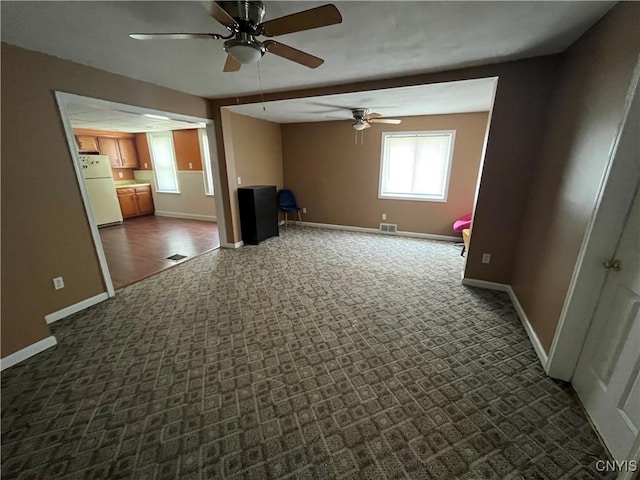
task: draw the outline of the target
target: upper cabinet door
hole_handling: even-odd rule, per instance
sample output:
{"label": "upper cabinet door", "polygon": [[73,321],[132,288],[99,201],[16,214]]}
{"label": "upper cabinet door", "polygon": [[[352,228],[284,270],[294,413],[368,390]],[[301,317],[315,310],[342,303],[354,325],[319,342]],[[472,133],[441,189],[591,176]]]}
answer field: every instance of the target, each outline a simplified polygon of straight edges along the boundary
{"label": "upper cabinet door", "polygon": [[76,140],[78,147],[79,153],[94,153],[99,151],[96,137],[83,135],[76,136]]}
{"label": "upper cabinet door", "polygon": [[118,139],[114,138],[104,137],[98,137],[98,142],[99,150],[100,154],[108,155],[110,159],[112,167],[119,168],[123,167],[118,146]]}
{"label": "upper cabinet door", "polygon": [[121,164],[123,167],[134,168],[138,168],[138,157],[136,148],[135,143],[133,138],[119,138],[118,143],[120,154]]}

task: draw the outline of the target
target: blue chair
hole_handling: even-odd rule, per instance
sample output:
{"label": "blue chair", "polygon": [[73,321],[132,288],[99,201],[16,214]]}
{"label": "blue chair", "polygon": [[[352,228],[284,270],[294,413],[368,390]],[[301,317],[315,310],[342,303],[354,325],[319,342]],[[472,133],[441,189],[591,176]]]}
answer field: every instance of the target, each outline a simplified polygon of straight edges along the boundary
{"label": "blue chair", "polygon": [[285,223],[285,228],[287,227],[288,219],[288,212],[297,212],[300,223],[302,222],[301,217],[301,210],[298,206],[294,195],[292,191],[287,189],[283,189],[278,192],[278,206],[280,211],[283,212]]}

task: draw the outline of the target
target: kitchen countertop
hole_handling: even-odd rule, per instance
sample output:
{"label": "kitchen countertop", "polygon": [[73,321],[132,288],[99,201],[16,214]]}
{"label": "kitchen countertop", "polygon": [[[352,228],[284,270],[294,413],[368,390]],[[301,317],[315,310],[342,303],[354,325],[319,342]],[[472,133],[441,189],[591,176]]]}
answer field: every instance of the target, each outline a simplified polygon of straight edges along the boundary
{"label": "kitchen countertop", "polygon": [[150,182],[139,181],[133,180],[125,180],[121,181],[116,181],[115,183],[115,187],[116,189],[121,188],[128,188],[146,186],[151,186]]}

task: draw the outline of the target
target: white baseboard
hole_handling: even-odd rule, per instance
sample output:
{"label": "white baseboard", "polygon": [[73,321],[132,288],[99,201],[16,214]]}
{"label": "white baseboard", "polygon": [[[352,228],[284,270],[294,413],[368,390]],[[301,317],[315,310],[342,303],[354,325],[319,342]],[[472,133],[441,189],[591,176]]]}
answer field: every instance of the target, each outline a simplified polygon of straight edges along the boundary
{"label": "white baseboard", "polygon": [[548,356],[538,337],[529,321],[527,316],[516,295],[511,286],[508,286],[507,292],[521,321],[539,359],[545,371],[547,370]]}
{"label": "white baseboard", "polygon": [[244,245],[243,241],[238,241],[240,242],[232,243],[226,243],[228,242],[221,243],[221,248],[237,249],[243,246]]}
{"label": "white baseboard", "polygon": [[462,284],[468,286],[487,289],[500,291],[504,292],[508,292],[509,285],[505,284],[486,281],[468,278],[462,278]]}
{"label": "white baseboard", "polygon": [[50,324],[99,303],[109,298],[107,293],[104,292],[67,307],[44,316],[47,324]]}
{"label": "white baseboard", "polygon": [[52,335],[30,345],[1,359],[0,360],[0,371],[4,370],[40,353],[45,350],[57,344],[56,338]]}
{"label": "white baseboard", "polygon": [[348,231],[352,231],[386,235],[419,238],[441,241],[455,242],[459,242],[463,239],[460,237],[448,236],[415,232],[407,232],[403,231],[391,232],[383,232],[375,228],[351,226],[344,225],[328,224],[312,222],[301,222],[295,221],[295,223],[304,226],[319,228],[323,228]]}
{"label": "white baseboard", "polygon": [[508,294],[511,301],[537,355],[546,372],[548,360],[548,356],[538,337],[530,323],[526,314],[515,293],[510,285],[468,278],[462,278],[463,285],[505,292]]}
{"label": "white baseboard", "polygon": [[167,217],[174,218],[188,219],[206,221],[213,222],[217,222],[217,217],[208,215],[197,214],[181,213],[179,212],[161,211],[156,210],[154,214],[157,216]]}

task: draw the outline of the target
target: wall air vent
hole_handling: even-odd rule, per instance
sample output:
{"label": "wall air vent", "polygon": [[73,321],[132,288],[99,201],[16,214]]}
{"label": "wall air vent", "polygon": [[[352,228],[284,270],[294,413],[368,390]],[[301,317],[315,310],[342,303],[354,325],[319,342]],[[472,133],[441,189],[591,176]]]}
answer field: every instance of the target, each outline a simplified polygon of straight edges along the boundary
{"label": "wall air vent", "polygon": [[397,224],[393,224],[381,223],[380,226],[380,230],[381,232],[390,233],[396,233],[397,231]]}

